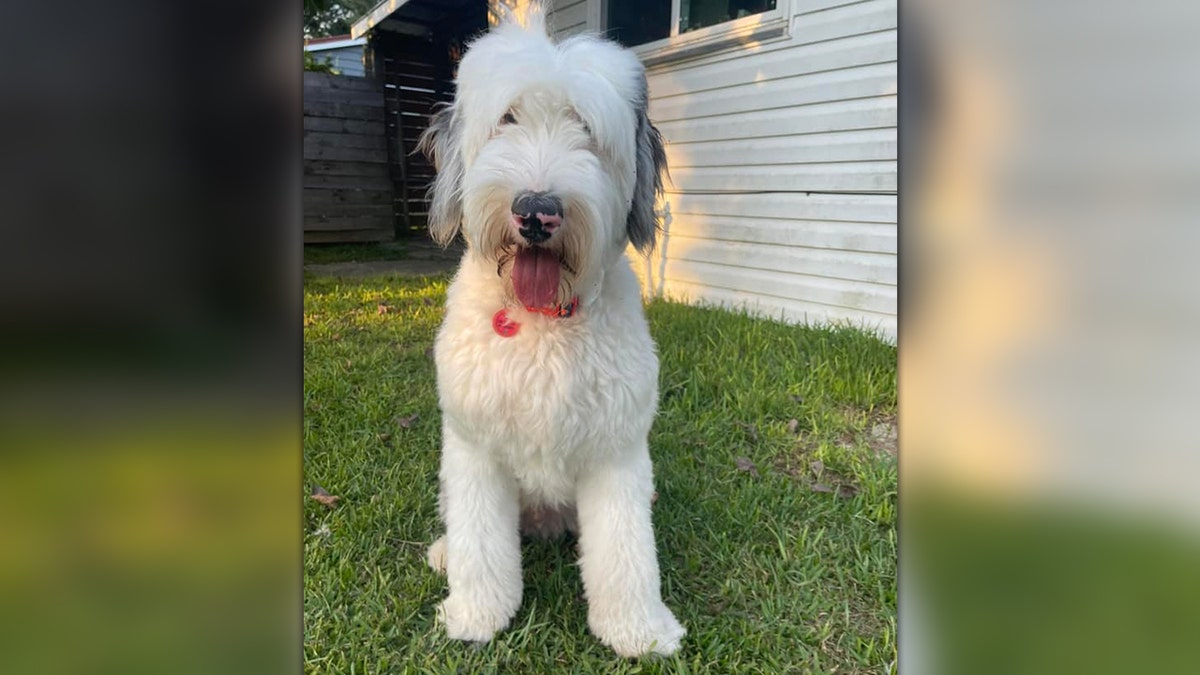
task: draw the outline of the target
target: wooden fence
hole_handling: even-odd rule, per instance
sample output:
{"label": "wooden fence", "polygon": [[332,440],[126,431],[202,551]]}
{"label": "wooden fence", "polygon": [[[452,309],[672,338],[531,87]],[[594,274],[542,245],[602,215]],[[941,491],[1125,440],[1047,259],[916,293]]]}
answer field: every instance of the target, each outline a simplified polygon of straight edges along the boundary
{"label": "wooden fence", "polygon": [[442,40],[426,40],[410,36],[383,33],[374,37],[371,44],[375,71],[384,83],[387,145],[390,149],[396,181],[395,207],[401,231],[420,232],[426,228],[428,206],[426,192],[436,173],[422,154],[415,151],[419,137],[426,130],[438,104],[452,101],[454,88],[448,44]]}
{"label": "wooden fence", "polygon": [[305,243],[383,241],[394,239],[398,215],[394,204],[395,194],[404,187],[396,184],[397,170],[393,163],[395,152],[389,152],[385,116],[384,86],[374,79],[305,72],[304,76],[303,193]]}

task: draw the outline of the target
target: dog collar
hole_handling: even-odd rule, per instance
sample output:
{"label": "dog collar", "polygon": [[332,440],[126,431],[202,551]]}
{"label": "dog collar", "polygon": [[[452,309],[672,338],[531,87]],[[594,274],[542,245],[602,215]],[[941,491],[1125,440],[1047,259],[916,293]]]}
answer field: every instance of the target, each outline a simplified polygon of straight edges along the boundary
{"label": "dog collar", "polygon": [[576,295],[567,305],[558,305],[551,307],[541,308],[525,306],[526,311],[537,313],[554,318],[567,318],[573,315],[577,309],[579,303],[579,299]]}
{"label": "dog collar", "polygon": [[[508,316],[508,309],[502,307],[493,317],[493,330],[502,337],[511,337],[517,334],[521,324]],[[579,298],[575,296],[567,305],[557,305],[552,307],[540,308],[527,306],[523,308],[528,312],[541,314],[553,318],[568,318],[578,310]]]}

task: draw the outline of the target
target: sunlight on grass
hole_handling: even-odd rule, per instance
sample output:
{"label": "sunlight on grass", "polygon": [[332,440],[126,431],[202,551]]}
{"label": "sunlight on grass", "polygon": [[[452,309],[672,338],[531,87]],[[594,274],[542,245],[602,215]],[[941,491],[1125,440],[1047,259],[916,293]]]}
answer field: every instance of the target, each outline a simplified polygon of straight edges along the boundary
{"label": "sunlight on grass", "polygon": [[439,426],[433,362],[427,352],[440,322],[447,278],[426,279],[308,280],[305,298],[305,480],[343,498],[335,509],[305,500],[305,659],[307,672],[469,671],[556,672],[565,666],[579,672],[780,671],[894,672],[896,653],[896,349],[851,327],[799,327],[725,311],[655,301],[646,310],[661,355],[660,411],[650,438],[659,496],[654,513],[665,599],[690,632],[679,655],[667,661],[622,662],[588,633],[574,548],[570,541],[525,543],[523,551],[526,590],[523,606],[510,628],[482,650],[448,642],[433,623],[434,606],[445,594],[445,581],[423,565],[424,548],[437,531],[436,496]]}

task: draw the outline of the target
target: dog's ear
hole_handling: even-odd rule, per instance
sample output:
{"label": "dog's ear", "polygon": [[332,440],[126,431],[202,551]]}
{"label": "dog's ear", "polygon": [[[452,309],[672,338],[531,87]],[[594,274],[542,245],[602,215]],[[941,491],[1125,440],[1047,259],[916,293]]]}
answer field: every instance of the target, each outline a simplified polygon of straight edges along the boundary
{"label": "dog's ear", "polygon": [[662,136],[648,118],[648,92],[643,79],[640,99],[634,103],[637,117],[636,140],[636,178],[630,210],[627,219],[627,234],[630,241],[639,252],[645,254],[654,249],[657,234],[661,228],[660,216],[655,209],[656,201],[663,191],[663,177],[667,172],[667,162]]}
{"label": "dog's ear", "polygon": [[417,149],[424,153],[437,171],[436,176],[428,191],[429,208],[428,225],[432,238],[444,247],[453,240],[460,230],[462,217],[462,186],[464,171],[460,148],[460,127],[454,106],[448,106],[441,109],[432,116],[429,127],[421,134]]}

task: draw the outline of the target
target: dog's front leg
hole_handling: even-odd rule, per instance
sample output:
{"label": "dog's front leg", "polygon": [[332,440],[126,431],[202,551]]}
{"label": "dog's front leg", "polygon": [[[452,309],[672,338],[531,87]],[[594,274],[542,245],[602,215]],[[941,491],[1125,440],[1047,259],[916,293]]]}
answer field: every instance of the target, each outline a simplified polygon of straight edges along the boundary
{"label": "dog's front leg", "polygon": [[438,608],[438,619],[444,623],[450,639],[485,642],[506,627],[519,608],[522,592],[522,579],[518,525],[519,513],[519,494],[513,478],[485,452],[470,446],[446,425],[440,475],[443,516],[447,527],[445,561],[450,593]]}
{"label": "dog's front leg", "polygon": [[589,627],[600,640],[622,656],[631,657],[652,652],[667,655],[677,650],[686,632],[661,600],[659,571],[651,520],[652,470],[647,450],[644,446],[632,457],[586,471],[578,486],[577,501],[580,530],[581,570],[587,598]]}

